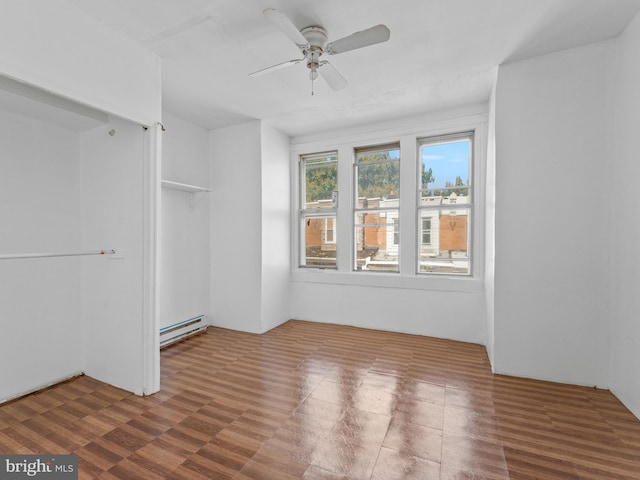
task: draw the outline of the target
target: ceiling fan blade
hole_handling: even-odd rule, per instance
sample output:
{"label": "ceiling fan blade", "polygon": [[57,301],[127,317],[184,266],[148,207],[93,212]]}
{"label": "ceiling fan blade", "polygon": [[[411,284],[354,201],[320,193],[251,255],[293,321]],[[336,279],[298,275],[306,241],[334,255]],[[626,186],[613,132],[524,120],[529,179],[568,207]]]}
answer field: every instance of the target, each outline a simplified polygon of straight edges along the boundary
{"label": "ceiling fan blade", "polygon": [[268,8],[263,11],[263,14],[268,18],[291,40],[301,49],[308,47],[308,42],[298,29],[294,25],[289,18],[277,10],[272,8]]}
{"label": "ceiling fan blade", "polygon": [[324,52],[331,55],[337,54],[379,43],[386,42],[390,37],[390,30],[386,26],[381,24],[362,31],[360,31],[348,36],[329,43],[324,47]]}
{"label": "ceiling fan blade", "polygon": [[336,91],[343,89],[347,86],[347,81],[328,61],[322,61],[320,65],[318,72],[331,88]]}
{"label": "ceiling fan blade", "polygon": [[304,58],[301,59],[295,59],[268,67],[254,72],[249,74],[249,76],[259,76],[293,65],[303,62]]}

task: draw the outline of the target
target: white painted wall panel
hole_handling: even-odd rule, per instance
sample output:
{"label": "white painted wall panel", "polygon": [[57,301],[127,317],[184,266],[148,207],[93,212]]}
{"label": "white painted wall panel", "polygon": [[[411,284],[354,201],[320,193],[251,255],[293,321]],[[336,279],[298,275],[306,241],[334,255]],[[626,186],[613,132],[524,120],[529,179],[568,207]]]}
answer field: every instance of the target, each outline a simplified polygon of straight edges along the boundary
{"label": "white painted wall panel", "polygon": [[289,320],[290,260],[290,165],[289,138],[277,130],[263,124],[261,129],[262,157],[262,255],[261,331],[267,331]]}
{"label": "white painted wall panel", "polygon": [[640,418],[640,299],[636,288],[640,283],[640,258],[637,253],[640,240],[640,207],[637,200],[637,182],[640,177],[640,163],[638,159],[638,127],[640,123],[640,40],[640,14],[636,16],[616,43],[617,61],[615,71],[615,116],[612,154],[609,162],[613,167],[611,222],[611,281],[612,311],[610,361],[610,389]]}
{"label": "white painted wall panel", "polygon": [[[83,366],[86,374],[100,380],[139,394],[143,392],[145,353],[143,349],[143,317],[145,313],[144,268],[144,234],[145,230],[144,207],[144,132],[143,127],[112,117],[109,124],[83,133],[80,139],[80,163],[82,187],[82,249],[113,248],[125,255],[123,259],[107,259],[99,257],[85,257],[82,267]],[[116,133],[112,136],[108,133],[112,128]]]}
{"label": "white painted wall panel", "polygon": [[[81,246],[80,182],[78,170],[78,134],[28,117],[0,112],[0,254],[59,252],[77,252]],[[80,259],[71,257],[0,260],[0,392],[0,401],[13,397],[81,372]]]}
{"label": "white painted wall panel", "polygon": [[495,200],[496,178],[496,140],[495,136],[496,116],[495,106],[496,88],[495,82],[489,104],[489,113],[486,164],[485,216],[485,239],[484,262],[485,266],[484,283],[486,302],[486,345],[488,356],[493,366],[494,360],[495,316],[495,223],[496,207]]}
{"label": "white painted wall panel", "polygon": [[606,133],[611,119],[608,103],[608,73],[611,69],[612,43],[601,43],[503,66],[499,70],[496,101],[496,186],[495,328],[494,369],[500,373],[587,385],[608,386],[609,278],[609,239],[608,224],[610,179],[606,162],[611,153],[607,150]]}
{"label": "white painted wall panel", "polygon": [[210,135],[211,181],[210,207],[211,221],[211,292],[212,324],[221,327],[258,333],[262,331],[261,321],[262,237],[261,123],[256,121],[212,131]]}
{"label": "white painted wall panel", "polygon": [[297,319],[416,334],[477,343],[484,343],[484,296],[482,292],[433,291],[405,288],[394,288],[339,284],[339,278],[335,284],[327,284],[300,282],[293,282],[291,292],[291,316]]}

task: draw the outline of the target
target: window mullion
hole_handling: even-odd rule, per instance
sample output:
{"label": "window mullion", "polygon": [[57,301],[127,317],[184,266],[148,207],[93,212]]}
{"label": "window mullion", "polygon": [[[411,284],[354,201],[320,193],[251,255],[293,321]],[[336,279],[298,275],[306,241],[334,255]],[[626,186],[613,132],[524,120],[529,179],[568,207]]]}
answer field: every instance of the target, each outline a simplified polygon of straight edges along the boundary
{"label": "window mullion", "polygon": [[417,158],[417,145],[415,136],[402,136],[400,142],[403,161],[400,162],[400,180],[401,184],[400,197],[400,210],[399,214],[400,222],[400,250],[402,253],[400,257],[400,271],[403,276],[415,276],[416,252],[417,252],[416,241],[416,191],[415,189],[418,184],[416,167],[413,159]]}
{"label": "window mullion", "polygon": [[353,173],[352,169],[353,157],[353,150],[347,146],[340,146],[338,149],[338,195],[336,235],[337,255],[337,271],[346,272],[350,271],[351,259],[351,247],[353,235],[351,212],[352,207],[351,194],[353,182]]}

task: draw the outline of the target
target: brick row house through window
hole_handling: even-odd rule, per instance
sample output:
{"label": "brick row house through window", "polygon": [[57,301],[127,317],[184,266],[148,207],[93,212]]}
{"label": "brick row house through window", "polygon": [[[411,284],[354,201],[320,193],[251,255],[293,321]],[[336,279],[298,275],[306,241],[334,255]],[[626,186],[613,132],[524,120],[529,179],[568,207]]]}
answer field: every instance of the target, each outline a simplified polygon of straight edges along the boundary
{"label": "brick row house through window", "polygon": [[[338,159],[337,152],[304,155],[300,156],[301,190],[301,206],[300,213],[303,224],[301,235],[300,267],[337,268],[337,251],[340,246],[352,245],[352,271],[369,271],[400,272],[399,256],[403,228],[400,211],[400,144],[392,144],[354,149],[353,163],[352,220],[352,232],[344,239],[337,229],[337,217]],[[416,273],[470,274],[470,246],[472,199],[470,179],[471,175],[473,131],[464,133],[417,139],[419,145],[417,202],[416,249]]]}

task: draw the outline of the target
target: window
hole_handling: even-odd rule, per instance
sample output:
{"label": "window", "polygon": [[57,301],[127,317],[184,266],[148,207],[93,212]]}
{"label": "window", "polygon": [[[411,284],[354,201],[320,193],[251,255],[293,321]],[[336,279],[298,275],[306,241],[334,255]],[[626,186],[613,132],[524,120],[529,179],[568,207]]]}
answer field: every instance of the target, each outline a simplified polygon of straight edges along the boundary
{"label": "window", "polygon": [[422,238],[421,245],[427,247],[431,245],[431,218],[422,218],[422,228],[421,232]]}
{"label": "window", "polygon": [[399,245],[399,218],[393,218],[393,244],[395,245]]}
{"label": "window", "polygon": [[419,224],[418,233],[421,237],[418,243],[417,268],[419,273],[437,273],[470,275],[471,271],[470,246],[470,236],[472,209],[472,188],[471,181],[473,142],[473,132],[419,139],[419,148],[420,186],[417,204]]}
{"label": "window", "polygon": [[325,242],[328,244],[336,244],[335,233],[335,217],[330,217],[325,219]]}
{"label": "window", "polygon": [[[401,126],[348,136],[322,137],[292,144],[291,170],[297,173],[292,182],[295,204],[291,210],[293,279],[313,283],[334,283],[401,288],[460,290],[469,291],[479,288],[476,276],[483,272],[484,210],[484,191],[483,148],[486,137],[486,115],[482,114],[420,126]],[[342,197],[338,205],[338,188]]]}
{"label": "window", "polygon": [[354,270],[359,271],[365,270],[370,271],[399,272],[399,250],[400,236],[399,213],[400,171],[400,144],[355,149],[354,179],[356,183],[354,203]]}
{"label": "window", "polygon": [[300,157],[300,241],[301,245],[299,263],[300,267],[329,268],[336,268],[336,207],[334,199],[337,188],[337,152],[330,152],[318,154],[304,155]]}

